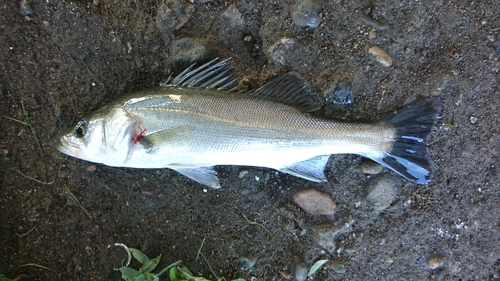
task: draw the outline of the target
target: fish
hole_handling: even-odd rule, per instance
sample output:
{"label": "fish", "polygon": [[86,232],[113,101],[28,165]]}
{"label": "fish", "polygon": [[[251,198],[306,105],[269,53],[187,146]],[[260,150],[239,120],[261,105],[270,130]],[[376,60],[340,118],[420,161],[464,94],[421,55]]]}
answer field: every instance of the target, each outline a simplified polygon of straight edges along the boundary
{"label": "fish", "polygon": [[327,182],[324,171],[331,154],[355,154],[371,159],[407,179],[419,184],[429,184],[435,169],[427,143],[440,118],[443,107],[441,100],[434,98],[425,99],[373,122],[353,122],[328,118],[314,114],[322,105],[306,84],[302,75],[294,71],[286,73],[261,87],[254,90],[242,90],[234,86],[238,81],[228,59],[224,60],[214,59],[198,67],[192,65],[160,86],[126,94],[84,117],[72,128],[66,131],[60,136],[57,148],[62,153],[84,160],[109,166],[148,169],[169,168],[201,184],[214,188],[221,188],[214,166],[223,165],[257,166],[270,168],[314,182]]}

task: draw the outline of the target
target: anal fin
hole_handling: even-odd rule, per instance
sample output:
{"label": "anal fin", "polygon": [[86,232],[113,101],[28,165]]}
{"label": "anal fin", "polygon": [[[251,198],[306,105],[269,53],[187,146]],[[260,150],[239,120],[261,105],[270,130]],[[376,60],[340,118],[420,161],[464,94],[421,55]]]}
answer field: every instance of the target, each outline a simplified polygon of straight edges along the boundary
{"label": "anal fin", "polygon": [[166,168],[172,169],[193,180],[197,182],[215,189],[221,188],[219,180],[217,177],[217,174],[213,167],[199,167],[195,168],[187,167],[174,167],[170,166]]}
{"label": "anal fin", "polygon": [[329,159],[330,155],[322,155],[324,156],[319,156],[303,161],[293,164],[284,168],[280,169],[280,171],[286,173],[299,177],[312,181],[317,182],[327,182],[326,178],[324,175],[324,170],[327,163]]}

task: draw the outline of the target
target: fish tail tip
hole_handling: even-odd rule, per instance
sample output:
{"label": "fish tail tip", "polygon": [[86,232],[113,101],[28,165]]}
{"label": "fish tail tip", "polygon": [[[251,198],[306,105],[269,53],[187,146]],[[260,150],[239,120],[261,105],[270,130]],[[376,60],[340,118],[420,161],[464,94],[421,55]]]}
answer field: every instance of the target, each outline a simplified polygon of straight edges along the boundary
{"label": "fish tail tip", "polygon": [[416,103],[402,110],[383,119],[382,122],[385,122],[393,126],[395,133],[394,141],[390,152],[371,158],[374,160],[410,180],[420,184],[430,184],[434,170],[435,172],[435,165],[430,155],[427,142],[441,116],[443,108],[443,104],[441,100],[437,99],[427,99]]}

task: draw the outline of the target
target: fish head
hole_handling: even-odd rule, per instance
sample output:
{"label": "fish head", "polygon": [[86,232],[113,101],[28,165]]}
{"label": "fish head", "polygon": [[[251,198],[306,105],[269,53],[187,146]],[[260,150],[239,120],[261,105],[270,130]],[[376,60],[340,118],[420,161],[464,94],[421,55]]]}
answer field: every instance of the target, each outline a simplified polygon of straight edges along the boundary
{"label": "fish head", "polygon": [[122,166],[127,159],[133,145],[133,138],[137,130],[135,123],[128,112],[124,109],[118,106],[106,106],[78,121],[74,127],[61,135],[59,139],[58,150],[63,153],[73,157],[92,162],[101,163],[110,166]]}

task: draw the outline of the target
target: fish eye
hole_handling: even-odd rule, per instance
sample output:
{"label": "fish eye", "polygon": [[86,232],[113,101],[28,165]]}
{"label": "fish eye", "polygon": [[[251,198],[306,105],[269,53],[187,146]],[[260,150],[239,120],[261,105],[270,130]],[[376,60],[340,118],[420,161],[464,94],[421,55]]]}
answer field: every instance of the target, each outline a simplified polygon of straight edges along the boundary
{"label": "fish eye", "polygon": [[78,122],[74,129],[74,135],[79,138],[83,137],[85,135],[87,128],[87,122],[83,120]]}

